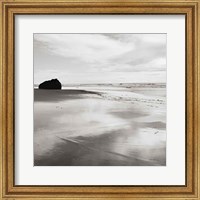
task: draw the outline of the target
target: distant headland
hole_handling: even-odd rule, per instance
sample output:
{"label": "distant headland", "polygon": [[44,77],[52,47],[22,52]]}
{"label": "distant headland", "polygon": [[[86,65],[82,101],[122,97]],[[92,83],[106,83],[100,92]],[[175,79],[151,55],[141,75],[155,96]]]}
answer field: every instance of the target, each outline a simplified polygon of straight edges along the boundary
{"label": "distant headland", "polygon": [[38,88],[41,89],[62,89],[62,85],[58,79],[53,79],[45,81],[40,84],[39,84]]}

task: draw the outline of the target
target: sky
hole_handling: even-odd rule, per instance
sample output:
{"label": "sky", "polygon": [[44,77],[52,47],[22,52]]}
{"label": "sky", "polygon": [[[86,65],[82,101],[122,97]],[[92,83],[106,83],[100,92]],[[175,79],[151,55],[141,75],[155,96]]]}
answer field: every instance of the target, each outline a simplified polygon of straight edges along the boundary
{"label": "sky", "polygon": [[62,84],[84,84],[107,83],[166,83],[166,34],[124,34],[108,33],[106,34],[34,34],[34,84],[39,84],[44,81],[49,79],[58,78]]}

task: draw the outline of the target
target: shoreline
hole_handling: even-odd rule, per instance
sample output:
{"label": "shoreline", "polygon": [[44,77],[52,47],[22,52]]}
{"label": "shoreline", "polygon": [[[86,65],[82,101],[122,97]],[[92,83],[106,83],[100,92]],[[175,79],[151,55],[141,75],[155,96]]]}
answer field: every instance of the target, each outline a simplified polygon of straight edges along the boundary
{"label": "shoreline", "polygon": [[145,95],[150,91],[146,90],[141,94],[138,90],[134,92],[130,89],[123,89],[117,90],[113,86],[113,90],[100,88],[99,91],[105,92],[98,92],[78,89],[56,90],[34,89],[34,165],[37,166],[166,166],[166,107],[164,99],[161,94],[166,91],[164,88],[160,89],[154,88],[152,94],[157,94],[159,97]]}

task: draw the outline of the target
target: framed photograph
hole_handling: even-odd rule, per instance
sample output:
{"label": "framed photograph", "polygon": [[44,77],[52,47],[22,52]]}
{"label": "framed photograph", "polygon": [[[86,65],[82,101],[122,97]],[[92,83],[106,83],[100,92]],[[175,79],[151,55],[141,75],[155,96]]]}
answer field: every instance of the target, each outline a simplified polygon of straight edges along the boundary
{"label": "framed photograph", "polygon": [[200,163],[199,150],[199,86],[200,82],[199,73],[199,12],[199,0],[184,1],[180,0],[146,0],[142,1],[134,0],[117,1],[109,0],[52,0],[1,0],[0,5],[1,13],[0,82],[1,127],[0,164],[1,178],[0,191],[1,199],[145,199],[200,199],[199,172]]}

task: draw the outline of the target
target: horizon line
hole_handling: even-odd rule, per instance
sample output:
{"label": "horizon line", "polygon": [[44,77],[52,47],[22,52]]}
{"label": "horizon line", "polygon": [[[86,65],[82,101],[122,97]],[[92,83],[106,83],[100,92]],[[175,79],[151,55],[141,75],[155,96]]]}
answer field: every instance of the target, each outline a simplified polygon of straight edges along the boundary
{"label": "horizon line", "polygon": [[[132,82],[128,83],[120,82],[118,83],[62,83],[64,84],[60,83],[63,85],[100,85],[107,84],[111,85],[118,84],[166,84],[166,82]],[[40,83],[34,83],[34,85],[38,86],[39,85],[44,82],[44,81]]]}

